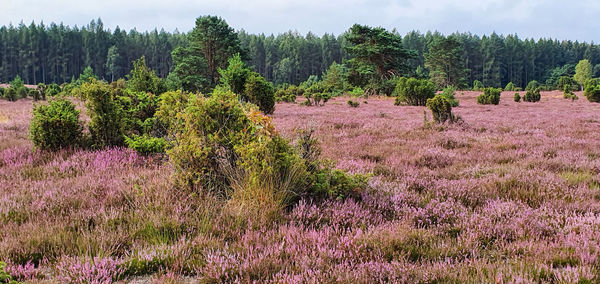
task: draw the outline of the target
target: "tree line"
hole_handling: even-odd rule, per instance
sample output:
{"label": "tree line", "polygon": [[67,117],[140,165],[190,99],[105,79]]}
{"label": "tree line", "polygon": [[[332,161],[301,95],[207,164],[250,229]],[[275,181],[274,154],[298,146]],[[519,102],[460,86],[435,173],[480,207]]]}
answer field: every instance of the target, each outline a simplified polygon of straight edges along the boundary
{"label": "tree line", "polygon": [[[143,55],[149,67],[153,69],[159,77],[165,78],[177,68],[173,58],[179,55],[175,52],[178,47],[190,48],[190,38],[194,37],[193,33],[168,32],[155,30],[150,32],[125,31],[117,27],[114,31],[105,28],[99,18],[80,28],[51,23],[48,27],[42,23],[36,24],[0,27],[0,82],[8,82],[18,74],[26,84],[69,82],[83,72],[85,67],[90,66],[97,77],[110,81],[122,77],[132,69],[132,62]],[[600,76],[600,46],[576,41],[548,39],[522,39],[515,35],[504,36],[493,33],[488,36],[479,36],[468,33],[456,33],[446,36],[436,32],[410,32],[402,37],[395,31],[390,31],[401,39],[392,44],[401,46],[411,53],[401,73],[396,75],[430,78],[439,85],[472,86],[474,81],[478,81],[489,87],[502,87],[511,82],[523,88],[531,81],[538,81],[548,85],[556,85],[561,76],[574,76],[576,64],[583,59],[590,60],[594,77]],[[250,34],[242,30],[236,33],[240,53],[245,63],[266,79],[276,85],[287,83],[296,85],[307,80],[311,75],[322,76],[334,62],[352,64],[349,39],[350,31],[337,36],[330,34],[319,36],[309,32],[305,36],[293,31],[277,35]],[[217,69],[208,66],[213,78]]]}

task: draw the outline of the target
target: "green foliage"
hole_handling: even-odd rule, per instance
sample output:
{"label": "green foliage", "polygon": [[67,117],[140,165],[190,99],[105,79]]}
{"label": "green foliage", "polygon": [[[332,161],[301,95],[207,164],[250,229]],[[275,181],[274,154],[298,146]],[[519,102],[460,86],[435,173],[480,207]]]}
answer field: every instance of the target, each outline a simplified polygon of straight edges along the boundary
{"label": "green foliage", "polygon": [[304,103],[304,105],[311,106],[323,106],[332,96],[331,90],[327,87],[321,82],[317,82],[311,84],[304,92],[304,96],[307,100]]}
{"label": "green foliage", "polygon": [[14,88],[9,88],[4,91],[4,98],[8,100],[9,101],[15,101],[18,99],[17,92]]}
{"label": "green foliage", "polygon": [[95,74],[91,66],[87,66],[80,75],[78,79],[74,82],[76,84],[75,85],[79,86],[86,82],[89,82],[93,80],[98,80],[98,78]]}
{"label": "green foliage", "polygon": [[58,84],[52,83],[47,86],[47,88],[46,92],[47,96],[53,97],[57,95],[61,92],[61,88],[60,87]]}
{"label": "green foliage", "polygon": [[403,75],[407,73],[408,67],[407,60],[413,57],[412,53],[405,49],[402,43],[402,38],[397,34],[389,32],[383,28],[373,28],[356,24],[349,29],[345,36],[346,41],[350,44],[345,48],[352,59],[348,60],[350,66],[349,79],[353,85],[363,87],[370,83],[375,83],[384,81],[395,75]]}
{"label": "green foliage", "polygon": [[9,82],[10,86],[10,88],[17,90],[24,88],[24,82],[18,74],[13,80]]}
{"label": "green foliage", "polygon": [[46,100],[46,95],[48,87],[49,86],[43,83],[38,83],[37,88],[38,96],[39,94],[40,99],[45,100]]}
{"label": "green foliage", "polygon": [[159,153],[164,153],[167,147],[167,143],[165,139],[158,137],[153,137],[146,134],[142,135],[135,135],[131,138],[129,137],[125,137],[125,142],[128,147],[136,151],[141,154],[146,155],[154,154]]}
{"label": "green foliage", "polygon": [[271,114],[274,112],[275,102],[274,93],[274,89],[271,83],[266,81],[264,78],[257,73],[253,72],[247,79],[245,85],[245,89],[244,93],[250,103],[257,105],[262,112],[266,114]]}
{"label": "green foliage", "polygon": [[521,97],[519,93],[515,93],[514,96],[514,100],[515,102],[519,102],[521,101]]}
{"label": "green foliage", "polygon": [[453,121],[453,116],[451,110],[452,106],[449,100],[445,97],[441,95],[436,95],[435,97],[427,100],[426,106],[431,110],[434,120],[438,123],[443,123],[448,120]]}
{"label": "green foliage", "polygon": [[557,89],[561,90],[565,90],[565,88],[567,88],[571,91],[575,91],[580,90],[580,86],[572,77],[568,76],[563,76],[559,78],[557,85]]}
{"label": "green foliage", "polygon": [[275,101],[278,102],[286,102],[295,103],[297,96],[301,96],[304,94],[304,90],[301,88],[294,85],[290,85],[285,88],[281,88],[276,91],[274,95],[275,97]]}
{"label": "green foliage", "polygon": [[20,283],[13,280],[12,276],[5,271],[5,267],[6,263],[1,261],[0,262],[0,283],[15,284]]}
{"label": "green foliage", "polygon": [[363,95],[364,95],[365,91],[360,87],[354,87],[349,93],[350,95],[355,97],[359,97]]}
{"label": "green foliage", "polygon": [[120,89],[117,87],[113,87],[113,92],[117,93],[116,99],[122,110],[122,121],[124,133],[127,135],[162,134],[162,129],[157,129],[156,120],[154,116],[159,104],[160,96],[154,94],[149,92],[134,91],[130,89]]}
{"label": "green foliage", "polygon": [[348,85],[347,80],[348,72],[345,67],[346,66],[333,62],[331,65],[323,75],[323,79],[322,81],[324,85],[328,88],[333,90],[337,90],[341,92],[346,90]]}
{"label": "green foliage", "polygon": [[455,97],[455,89],[452,87],[445,87],[440,95],[440,96],[444,98],[449,102],[452,107],[457,107],[459,106],[459,102]]}
{"label": "green foliage", "polygon": [[154,71],[147,66],[146,63],[145,56],[142,57],[134,61],[133,62],[133,68],[127,76],[127,88],[133,91],[138,92],[148,92],[157,95],[159,95],[166,91],[166,86],[164,81],[156,75]]}
{"label": "green foliage", "polygon": [[473,90],[476,91],[483,91],[484,87],[485,88],[482,82],[478,80],[475,80],[473,83]]}
{"label": "green foliage", "polygon": [[359,107],[360,103],[352,100],[348,100],[347,103],[350,107],[356,108]]}
{"label": "green foliage", "polygon": [[310,75],[305,81],[301,83],[299,87],[305,90],[306,90],[313,86],[314,85],[319,83],[320,81],[318,76],[314,75]]}
{"label": "green foliage", "polygon": [[499,103],[502,90],[498,88],[494,88],[488,87],[490,88],[485,88],[483,93],[477,97],[477,103],[480,104],[491,104],[498,105]]}
{"label": "green foliage", "polygon": [[[221,84],[228,87],[231,91],[238,95],[243,96],[245,91],[245,87],[247,79],[252,75],[252,71],[248,68],[244,62],[243,62],[239,53],[237,53],[232,57],[228,60],[228,64],[227,69],[219,69],[220,79]],[[247,97],[242,99],[247,100]]]}
{"label": "green foliage", "polygon": [[524,96],[522,98],[524,102],[539,102],[541,98],[541,96],[540,92],[541,88],[538,87],[538,88],[532,90],[528,90]]}
{"label": "green foliage", "polygon": [[184,122],[183,114],[188,102],[190,95],[187,93],[180,91],[170,91],[162,94],[158,100],[158,108],[155,114],[155,118],[157,119],[158,125],[162,126],[164,131],[167,132],[168,136],[174,137],[176,133],[183,132]]}
{"label": "green foliage", "polygon": [[589,102],[600,102],[600,79],[594,78],[596,79],[589,79],[585,82],[584,87],[584,97],[585,95]]}
{"label": "green foliage", "polygon": [[522,89],[518,87],[512,82],[510,82],[505,86],[504,91],[519,91]]}
{"label": "green foliage", "polygon": [[576,94],[572,91],[569,85],[565,85],[563,89],[563,98],[566,99],[570,99],[573,101],[577,100],[578,98]]}
{"label": "green foliage", "polygon": [[39,104],[33,108],[33,118],[30,125],[30,137],[35,147],[44,150],[58,150],[64,148],[69,148],[79,146],[83,136],[82,132],[83,128],[82,123],[79,119],[80,112],[75,107],[73,103],[64,99],[50,101],[48,105]]}
{"label": "green foliage", "polygon": [[431,82],[425,79],[407,78],[400,78],[396,86],[395,92],[397,96],[395,101],[395,105],[406,104],[416,106],[422,106],[426,105],[426,100],[435,96],[436,89],[435,85]]}
{"label": "green foliage", "polygon": [[464,83],[464,66],[462,56],[463,51],[460,41],[454,36],[449,36],[447,37],[436,37],[430,45],[428,52],[424,55],[425,59],[425,67],[429,70],[430,80],[440,87],[458,86]]}
{"label": "green foliage", "polygon": [[363,189],[367,186],[368,177],[360,174],[352,175],[346,173],[338,169],[331,169],[329,166],[320,170],[313,178],[312,185],[312,191],[315,196],[320,197],[331,197],[340,199],[353,196],[358,196]]}
{"label": "green foliage", "polygon": [[222,18],[215,16],[204,16],[196,19],[196,25],[187,38],[189,42],[186,46],[177,47],[172,53],[172,57],[175,66],[174,71],[181,83],[181,87],[186,91],[195,92],[208,92],[214,88],[219,81],[219,68],[226,68],[229,58],[238,53],[244,52],[240,46],[240,41],[236,33]]}
{"label": "green foliage", "polygon": [[583,86],[588,79],[591,79],[593,74],[592,66],[589,60],[585,59],[580,61],[579,62],[575,67],[575,71],[574,80],[581,86]]}
{"label": "green foliage", "polygon": [[535,80],[531,80],[527,85],[525,89],[525,91],[531,91],[535,90],[539,88],[541,88],[541,84],[537,81]]}
{"label": "green foliage", "polygon": [[96,148],[102,148],[110,146],[122,146],[124,141],[124,131],[123,110],[117,99],[115,92],[107,83],[93,79],[84,83],[78,88],[74,90],[79,96],[85,100],[88,114],[91,120],[88,125],[91,138],[92,146]]}

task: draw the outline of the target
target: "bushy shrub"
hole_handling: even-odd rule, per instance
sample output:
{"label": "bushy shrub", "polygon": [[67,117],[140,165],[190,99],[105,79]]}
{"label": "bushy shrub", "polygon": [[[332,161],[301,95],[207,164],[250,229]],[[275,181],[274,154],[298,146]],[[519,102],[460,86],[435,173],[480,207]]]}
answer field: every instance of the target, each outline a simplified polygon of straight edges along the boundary
{"label": "bushy shrub", "polygon": [[491,88],[485,88],[483,93],[477,97],[477,103],[480,104],[491,104],[498,105],[499,103],[502,90],[498,88],[493,88],[489,87]]}
{"label": "bushy shrub", "polygon": [[539,102],[541,98],[540,89],[541,88],[535,88],[537,89],[529,90],[526,93],[522,98],[524,102]]}
{"label": "bushy shrub", "polygon": [[307,100],[304,103],[304,105],[311,106],[323,106],[332,96],[331,90],[326,86],[320,82],[318,82],[313,84],[308,88],[304,91],[304,96]]}
{"label": "bushy shrub", "polygon": [[358,97],[364,95],[365,91],[360,87],[354,87],[349,93],[349,95],[356,97]]}
{"label": "bushy shrub", "polygon": [[141,154],[146,155],[154,154],[159,153],[164,153],[167,147],[167,143],[165,139],[160,137],[153,137],[145,134],[143,135],[135,135],[132,137],[125,137],[125,142],[128,147],[136,151]]}
{"label": "bushy shrub", "polygon": [[126,135],[134,135],[157,134],[153,132],[160,132],[155,123],[156,118],[154,116],[158,107],[160,96],[154,94],[149,92],[132,91],[131,89],[115,89],[113,86],[113,91],[117,94],[116,98],[122,110],[122,118],[123,130]]}
{"label": "bushy shrub", "polygon": [[566,76],[561,76],[558,81],[558,82],[557,88],[564,91],[566,87],[567,88],[571,91],[578,91],[580,88],[579,84],[572,78],[574,77]]}
{"label": "bushy shrub", "polygon": [[518,91],[518,89],[514,83],[512,82],[510,82],[505,86],[504,91]]}
{"label": "bushy shrub", "polygon": [[573,101],[578,99],[577,95],[573,92],[569,85],[565,85],[563,89],[563,98],[566,99],[570,99]]}
{"label": "bushy shrub", "polygon": [[72,102],[64,99],[50,101],[49,105],[38,105],[33,108],[33,118],[30,125],[30,137],[34,145],[38,148],[44,150],[56,150],[64,148],[77,147],[81,141],[83,127],[79,117],[80,113]]}
{"label": "bushy shrub", "polygon": [[352,100],[348,100],[347,103],[350,107],[356,108],[359,107],[360,103]]}
{"label": "bushy shrub", "polygon": [[399,105],[404,104],[416,106],[425,106],[427,99],[432,98],[435,96],[436,89],[435,85],[431,82],[425,79],[407,78],[400,78],[396,86],[395,93],[396,91],[397,96],[395,100],[395,105]]}
{"label": "bushy shrub", "polygon": [[595,78],[597,79],[589,79],[585,82],[584,87],[584,96],[591,102],[600,102],[600,79]]}
{"label": "bushy shrub", "polygon": [[257,73],[252,73],[247,79],[245,83],[245,92],[244,92],[247,97],[249,102],[254,104],[258,106],[260,110],[266,114],[273,114],[275,106],[274,89],[271,83],[266,81],[264,78]]}
{"label": "bushy shrub", "polygon": [[435,121],[439,123],[443,123],[448,120],[452,121],[452,111],[451,113],[452,106],[449,100],[441,95],[438,95],[433,98],[428,99],[426,105],[431,111]]}
{"label": "bushy shrub", "polygon": [[527,85],[525,89],[525,91],[534,91],[539,88],[541,88],[541,84],[537,81],[535,80],[531,80]]}
{"label": "bushy shrub", "polygon": [[442,91],[443,92],[439,95],[448,100],[452,107],[456,107],[459,106],[459,102],[455,97],[455,89],[452,87],[447,87]]}
{"label": "bushy shrub", "polygon": [[9,101],[15,101],[18,99],[16,90],[13,88],[7,88],[9,89],[5,89],[4,94],[4,98],[8,100]]}
{"label": "bushy shrub", "polygon": [[46,92],[47,96],[49,96],[53,97],[57,95],[61,92],[61,89],[59,85],[54,83],[47,85],[47,89]]}
{"label": "bushy shrub", "polygon": [[123,110],[116,97],[115,92],[107,83],[96,80],[92,78],[82,84],[81,86],[74,90],[79,96],[85,100],[90,120],[88,125],[91,136],[91,142],[93,147],[98,148],[103,148],[109,146],[122,146],[124,142],[124,131]]}
{"label": "bushy shrub", "polygon": [[37,91],[39,92],[40,97],[42,100],[46,100],[46,95],[48,87],[46,84],[42,83],[38,83],[37,87]]}
{"label": "bushy shrub", "polygon": [[476,91],[482,91],[485,87],[481,81],[477,80],[476,79],[473,83],[473,90]]}
{"label": "bushy shrub", "polygon": [[28,88],[23,86],[24,87],[16,88],[17,93],[17,97],[21,99],[26,98],[27,98],[29,94],[29,90]]}
{"label": "bushy shrub", "polygon": [[515,93],[514,96],[514,100],[515,102],[519,102],[521,101],[521,97],[519,93]]}
{"label": "bushy shrub", "polygon": [[304,90],[301,88],[297,86],[293,85],[289,85],[279,88],[275,93],[275,101],[278,102],[289,102],[293,103],[297,101],[296,100],[297,96],[301,96],[304,94]]}
{"label": "bushy shrub", "polygon": [[159,95],[166,91],[167,87],[164,81],[156,75],[154,71],[146,65],[145,55],[138,59],[133,61],[133,68],[127,76],[127,88],[137,92],[148,92],[157,95]]}

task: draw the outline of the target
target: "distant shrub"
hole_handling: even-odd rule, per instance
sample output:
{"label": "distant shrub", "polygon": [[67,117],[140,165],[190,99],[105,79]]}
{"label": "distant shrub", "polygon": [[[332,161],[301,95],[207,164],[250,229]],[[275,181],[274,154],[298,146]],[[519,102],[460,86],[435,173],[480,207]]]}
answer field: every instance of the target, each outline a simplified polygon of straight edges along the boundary
{"label": "distant shrub", "polygon": [[365,91],[360,87],[356,87],[349,92],[349,93],[351,96],[358,97],[364,95]]}
{"label": "distant shrub", "polygon": [[482,91],[485,87],[481,81],[477,80],[476,79],[473,83],[473,90],[476,91]]}
{"label": "distant shrub", "polygon": [[0,98],[4,98],[5,89],[1,87],[0,88]]}
{"label": "distant shrub", "polygon": [[58,84],[52,83],[47,86],[46,92],[47,96],[49,96],[53,97],[57,95],[61,92],[61,88],[60,87]]}
{"label": "distant shrub", "polygon": [[522,99],[526,102],[539,102],[541,98],[540,89],[541,88],[537,88],[533,90],[528,90]]}
{"label": "distant shrub", "polygon": [[247,79],[245,83],[245,96],[247,96],[249,102],[254,104],[258,106],[260,110],[266,114],[271,114],[274,112],[275,104],[274,89],[271,83],[266,81],[264,78],[257,73],[252,73]]}
{"label": "distant shrub", "polygon": [[577,95],[572,91],[569,85],[565,85],[563,89],[563,98],[566,99],[570,99],[573,101],[578,99]]}
{"label": "distant shrub", "polygon": [[8,100],[9,101],[16,101],[18,98],[16,90],[13,88],[9,88],[4,91],[4,98]]}
{"label": "distant shrub", "polygon": [[359,107],[360,103],[352,100],[348,100],[347,103],[350,107],[356,108]]}
{"label": "distant shrub", "polygon": [[83,128],[82,123],[79,119],[80,112],[76,109],[74,104],[67,100],[63,99],[50,101],[49,105],[38,105],[33,108],[33,118],[30,127],[30,137],[34,145],[38,148],[44,150],[55,150],[78,146],[81,141]]}
{"label": "distant shrub", "polygon": [[539,88],[541,88],[541,84],[537,81],[535,80],[531,80],[527,85],[525,89],[525,91],[534,91]]}
{"label": "distant shrub", "polygon": [[579,84],[572,78],[574,77],[566,76],[561,76],[558,81],[558,82],[557,88],[564,91],[566,87],[567,88],[571,91],[578,91],[580,88]]}
{"label": "distant shrub", "polygon": [[277,102],[288,102],[295,103],[296,101],[297,96],[301,96],[304,94],[304,90],[301,88],[297,86],[293,85],[289,85],[282,88],[280,88],[276,91],[274,95],[276,103]]}
{"label": "distant shrub", "polygon": [[90,121],[88,125],[91,137],[92,146],[96,148],[103,148],[109,146],[122,146],[124,143],[124,129],[123,110],[116,97],[114,90],[106,83],[92,78],[82,83],[82,85],[74,90],[79,96],[85,100],[88,113],[90,117]]}
{"label": "distant shrub", "polygon": [[425,79],[408,78],[400,78],[396,86],[395,93],[396,91],[397,96],[395,101],[395,105],[399,105],[404,104],[416,106],[425,106],[427,99],[432,98],[435,96],[436,87],[433,83]]}
{"label": "distant shrub", "polygon": [[514,100],[515,102],[519,102],[521,101],[521,97],[519,93],[515,93],[514,96]]}
{"label": "distant shrub", "polygon": [[485,88],[483,93],[477,97],[477,103],[480,104],[491,104],[498,105],[500,100],[501,90],[502,89],[497,88],[493,88],[489,87],[491,88]]}
{"label": "distant shrub", "polygon": [[38,101],[42,99],[40,91],[35,89],[28,89],[28,95],[33,98],[34,101]]}
{"label": "distant shrub", "polygon": [[510,82],[505,86],[504,91],[518,91],[518,89],[514,83],[512,82]]}
{"label": "distant shrub", "polygon": [[141,154],[146,155],[154,154],[159,153],[164,153],[167,146],[167,141],[163,138],[153,137],[146,134],[144,135],[135,135],[132,137],[125,137],[125,142],[128,147],[136,151]]}
{"label": "distant shrub", "polygon": [[447,99],[449,103],[450,103],[452,107],[456,107],[459,106],[459,102],[455,97],[455,89],[452,87],[447,87],[442,91],[443,92],[439,95]]}
{"label": "distant shrub", "polygon": [[38,91],[40,96],[42,100],[46,100],[46,96],[48,87],[49,86],[43,83],[38,83],[37,87],[37,91]]}
{"label": "distant shrub", "polygon": [[597,79],[587,79],[584,85],[584,97],[585,95],[589,102],[600,102],[600,79],[595,78]]}
{"label": "distant shrub", "polygon": [[17,93],[17,97],[23,99],[23,98],[27,98],[29,94],[29,90],[28,88],[23,86],[23,87],[18,88],[16,89]]}
{"label": "distant shrub", "polygon": [[449,100],[441,95],[438,95],[433,98],[428,99],[426,105],[431,111],[434,119],[438,123],[443,123],[448,120],[452,121],[452,111],[451,113],[452,106]]}

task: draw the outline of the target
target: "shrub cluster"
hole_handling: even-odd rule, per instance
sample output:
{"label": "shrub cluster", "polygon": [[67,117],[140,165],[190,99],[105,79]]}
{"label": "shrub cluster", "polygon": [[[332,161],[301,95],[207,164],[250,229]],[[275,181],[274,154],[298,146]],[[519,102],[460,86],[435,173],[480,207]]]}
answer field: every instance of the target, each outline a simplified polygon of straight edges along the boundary
{"label": "shrub cluster", "polygon": [[443,123],[449,120],[452,122],[453,120],[453,116],[451,111],[452,107],[451,103],[448,99],[441,95],[436,95],[435,97],[427,100],[426,106],[431,110],[434,120],[438,123]]}
{"label": "shrub cluster", "polygon": [[489,87],[491,88],[485,88],[483,93],[477,97],[477,103],[480,104],[491,104],[498,105],[500,100],[501,92],[502,90],[498,88],[493,88]]}
{"label": "shrub cluster", "polygon": [[281,88],[278,88],[274,95],[276,103],[277,102],[286,102],[295,103],[298,96],[302,96],[304,94],[304,90],[300,87],[293,85],[289,85]]}
{"label": "shrub cluster", "polygon": [[482,91],[485,87],[481,81],[477,80],[476,79],[473,83],[473,90],[476,91]]}
{"label": "shrub cluster", "polygon": [[521,91],[521,88],[516,86],[513,82],[510,82],[505,86],[504,91]]}
{"label": "shrub cluster", "polygon": [[563,89],[563,98],[566,99],[570,99],[573,101],[577,100],[578,98],[576,94],[571,90],[573,89],[569,87],[571,86],[565,85]]}
{"label": "shrub cluster", "polygon": [[433,98],[435,95],[436,89],[435,85],[431,82],[425,79],[408,78],[400,78],[396,86],[395,92],[396,94],[395,105],[399,105],[404,104],[415,106],[425,106],[428,98]]}
{"label": "shrub cluster", "polygon": [[235,94],[217,89],[210,97],[192,95],[182,113],[183,127],[176,131],[174,147],[166,152],[175,168],[178,182],[180,186],[229,198],[233,195],[240,196],[240,192],[250,193],[261,190],[265,194],[285,194],[278,202],[286,203],[298,197],[307,195],[322,196],[321,194],[340,196],[347,196],[358,187],[360,177],[353,177],[324,166],[318,159],[318,152],[314,148],[318,145],[310,137],[301,139],[296,148],[277,133],[269,117],[263,115],[251,105],[244,105],[239,103]]}
{"label": "shrub cluster", "polygon": [[589,79],[585,82],[584,87],[584,96],[591,102],[600,102],[600,79]]}
{"label": "shrub cluster", "polygon": [[540,83],[538,81],[534,80],[531,80],[527,85],[525,89],[525,91],[534,91],[542,87]]}
{"label": "shrub cluster", "polygon": [[83,128],[82,123],[79,119],[80,112],[75,107],[73,103],[65,99],[51,100],[48,105],[38,105],[33,108],[33,118],[30,127],[30,137],[34,145],[38,148],[44,150],[56,150],[73,147],[78,145],[82,142],[83,132]]}
{"label": "shrub cluster", "polygon": [[350,107],[356,108],[359,107],[360,103],[352,100],[348,100],[347,103]]}
{"label": "shrub cluster", "polygon": [[303,104],[307,106],[324,106],[327,101],[333,97],[336,93],[332,93],[332,89],[327,87],[326,85],[321,82],[318,82],[313,84],[305,90],[304,95],[306,100]]}
{"label": "shrub cluster", "polygon": [[526,102],[539,102],[541,98],[540,90],[539,86],[538,88],[531,90],[531,89],[526,92],[522,99]]}
{"label": "shrub cluster", "polygon": [[521,97],[519,93],[515,93],[514,96],[514,100],[515,102],[519,102],[521,101]]}

